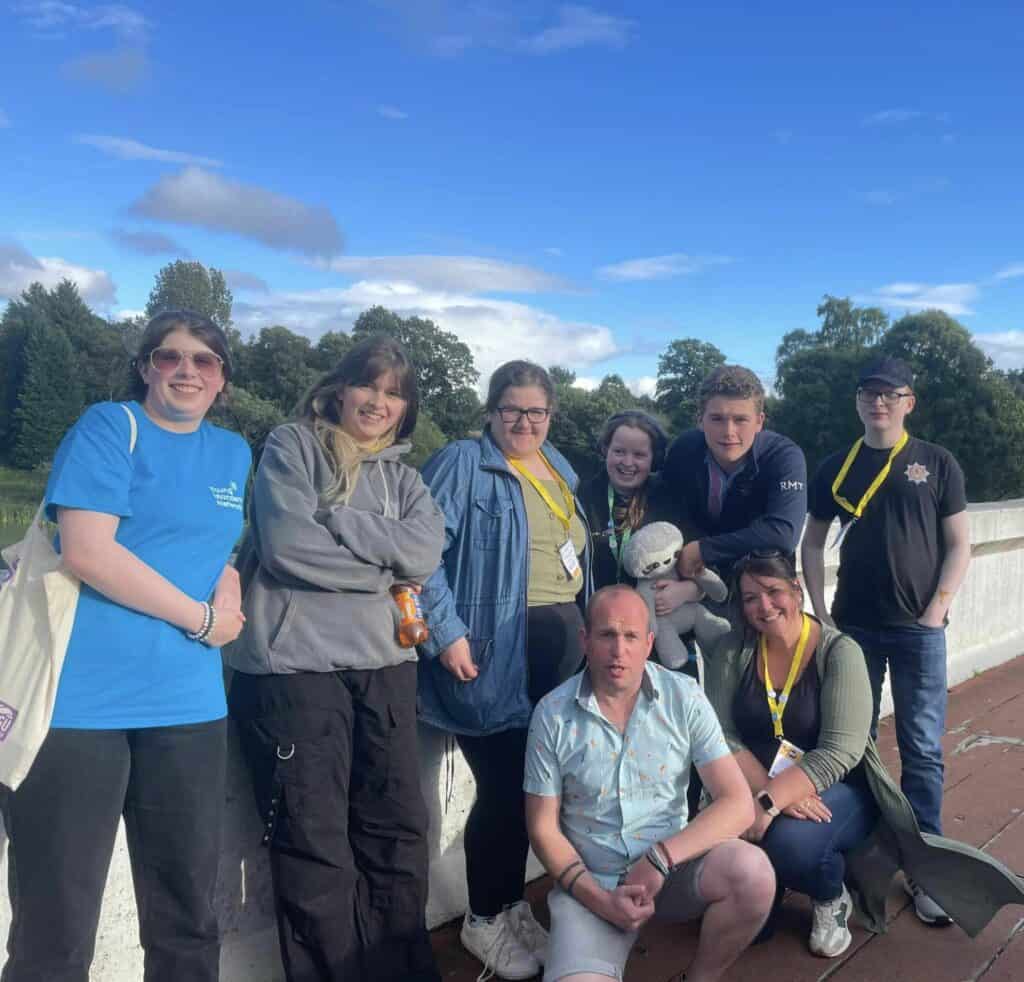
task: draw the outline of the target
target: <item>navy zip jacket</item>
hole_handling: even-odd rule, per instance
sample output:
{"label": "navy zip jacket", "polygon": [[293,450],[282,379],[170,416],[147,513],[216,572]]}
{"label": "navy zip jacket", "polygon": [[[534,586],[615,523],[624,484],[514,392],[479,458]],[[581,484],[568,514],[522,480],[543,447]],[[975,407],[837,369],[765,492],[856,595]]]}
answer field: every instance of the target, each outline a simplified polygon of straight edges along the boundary
{"label": "navy zip jacket", "polygon": [[683,433],[672,442],[661,474],[670,495],[675,495],[680,502],[681,526],[687,541],[699,538],[702,560],[726,577],[737,560],[755,550],[776,549],[793,558],[799,541],[807,512],[807,474],[804,453],[790,438],[764,429],[756,436],[742,472],[737,475],[727,491],[719,518],[713,519],[708,510],[708,457],[710,453],[702,430],[692,429]]}

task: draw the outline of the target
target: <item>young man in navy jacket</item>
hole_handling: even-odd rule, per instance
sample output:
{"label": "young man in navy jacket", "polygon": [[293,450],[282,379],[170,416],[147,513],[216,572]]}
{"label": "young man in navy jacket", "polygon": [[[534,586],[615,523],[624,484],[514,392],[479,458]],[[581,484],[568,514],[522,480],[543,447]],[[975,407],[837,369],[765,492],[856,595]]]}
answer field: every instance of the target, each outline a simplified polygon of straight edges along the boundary
{"label": "young man in navy jacket", "polygon": [[680,434],[670,447],[663,473],[667,485],[675,490],[680,502],[680,525],[687,541],[677,563],[681,576],[690,578],[703,566],[713,567],[727,581],[735,561],[755,551],[776,550],[793,559],[807,511],[806,462],[802,450],[786,436],[764,429],[764,389],[758,377],[747,368],[725,364],[712,371],[701,385],[698,427]]}

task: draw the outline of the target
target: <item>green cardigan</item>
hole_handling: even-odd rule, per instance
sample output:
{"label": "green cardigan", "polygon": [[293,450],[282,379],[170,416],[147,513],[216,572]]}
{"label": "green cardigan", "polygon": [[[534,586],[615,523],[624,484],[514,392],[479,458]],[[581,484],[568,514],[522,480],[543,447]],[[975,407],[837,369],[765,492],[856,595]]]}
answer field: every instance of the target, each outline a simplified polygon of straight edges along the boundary
{"label": "green cardigan", "polygon": [[[886,931],[885,904],[891,879],[900,868],[924,888],[971,937],[976,936],[1005,904],[1024,904],[1024,880],[988,854],[953,839],[921,832],[909,803],[886,770],[869,735],[872,704],[867,668],[860,648],[849,636],[822,624],[820,641],[814,654],[821,686],[821,725],[818,745],[797,763],[820,793],[842,779],[863,759],[867,782],[881,816],[868,840],[847,855],[846,880],[865,925],[877,934]],[[727,742],[733,751],[744,749],[732,716],[733,698],[756,650],[756,636],[748,630],[742,637],[737,631],[723,638],[707,661],[706,692],[720,719]]]}

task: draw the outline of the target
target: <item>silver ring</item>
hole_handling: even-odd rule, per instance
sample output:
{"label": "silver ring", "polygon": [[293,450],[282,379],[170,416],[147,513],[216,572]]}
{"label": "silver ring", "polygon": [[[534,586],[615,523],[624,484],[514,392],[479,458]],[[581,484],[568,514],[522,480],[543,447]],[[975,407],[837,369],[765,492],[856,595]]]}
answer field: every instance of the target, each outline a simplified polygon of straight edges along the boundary
{"label": "silver ring", "polygon": [[278,759],[283,761],[290,760],[294,756],[295,750],[294,742],[290,747],[289,751],[286,755],[282,755],[280,745],[277,746],[276,752]]}

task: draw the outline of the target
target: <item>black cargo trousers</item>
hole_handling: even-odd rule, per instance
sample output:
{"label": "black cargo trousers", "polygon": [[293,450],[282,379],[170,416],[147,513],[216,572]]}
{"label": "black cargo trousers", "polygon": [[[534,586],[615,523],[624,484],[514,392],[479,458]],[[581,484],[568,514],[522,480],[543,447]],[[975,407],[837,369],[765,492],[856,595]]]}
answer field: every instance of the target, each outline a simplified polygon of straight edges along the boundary
{"label": "black cargo trousers", "polygon": [[288,982],[440,982],[424,921],[428,881],[427,813],[420,785],[416,712],[416,663],[377,669],[261,676],[235,673],[229,696],[230,713],[238,725],[264,827],[263,842],[269,849],[282,958]]}

